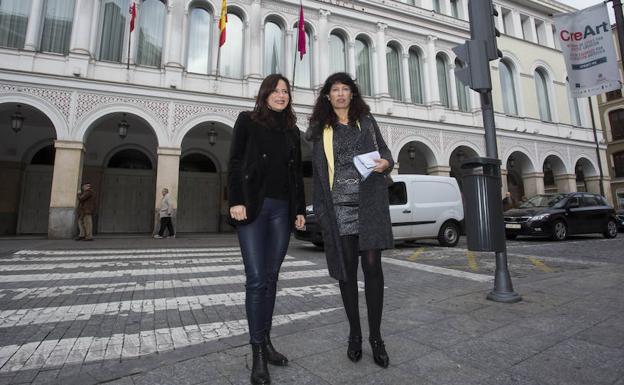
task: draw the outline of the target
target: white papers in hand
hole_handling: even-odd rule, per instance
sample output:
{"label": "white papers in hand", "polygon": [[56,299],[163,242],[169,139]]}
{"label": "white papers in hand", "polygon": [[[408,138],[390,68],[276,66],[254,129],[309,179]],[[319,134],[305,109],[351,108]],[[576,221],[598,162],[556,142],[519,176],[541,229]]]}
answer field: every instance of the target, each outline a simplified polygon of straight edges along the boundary
{"label": "white papers in hand", "polygon": [[363,180],[367,178],[373,170],[375,168],[376,164],[375,160],[381,159],[380,153],[377,151],[370,152],[358,155],[353,158],[353,161],[356,168],[361,175]]}

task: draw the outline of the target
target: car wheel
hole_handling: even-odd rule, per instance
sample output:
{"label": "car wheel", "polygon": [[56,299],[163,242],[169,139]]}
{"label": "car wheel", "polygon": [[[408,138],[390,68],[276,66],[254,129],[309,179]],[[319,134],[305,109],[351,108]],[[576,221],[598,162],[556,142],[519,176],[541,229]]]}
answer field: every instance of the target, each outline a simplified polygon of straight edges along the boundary
{"label": "car wheel", "polygon": [[615,238],[617,235],[618,230],[617,229],[617,225],[614,220],[609,220],[607,224],[607,226],[606,230],[603,234],[605,238]]}
{"label": "car wheel", "polygon": [[506,239],[511,240],[515,240],[517,238],[517,234],[506,234]]}
{"label": "car wheel", "polygon": [[451,221],[446,221],[442,226],[439,231],[438,240],[441,246],[450,247],[454,247],[459,242],[460,232],[459,228],[457,224]]}
{"label": "car wheel", "polygon": [[322,242],[313,242],[313,245],[317,247],[322,248],[324,247],[324,243]]}
{"label": "car wheel", "polygon": [[553,225],[553,232],[552,230],[551,238],[556,241],[562,241],[566,239],[567,237],[567,226],[564,221],[560,220],[557,220]]}

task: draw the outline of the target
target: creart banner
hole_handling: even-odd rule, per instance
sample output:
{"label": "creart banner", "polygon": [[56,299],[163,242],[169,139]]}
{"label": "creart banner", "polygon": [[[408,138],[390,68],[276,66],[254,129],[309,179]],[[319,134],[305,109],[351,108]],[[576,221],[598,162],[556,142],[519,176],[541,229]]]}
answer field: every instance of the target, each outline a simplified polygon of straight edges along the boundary
{"label": "creart banner", "polygon": [[566,64],[571,95],[576,98],[587,97],[601,94],[621,88],[618,66],[611,27],[606,3],[602,3],[573,13],[558,14],[554,15],[556,30],[556,38],[559,42]]}

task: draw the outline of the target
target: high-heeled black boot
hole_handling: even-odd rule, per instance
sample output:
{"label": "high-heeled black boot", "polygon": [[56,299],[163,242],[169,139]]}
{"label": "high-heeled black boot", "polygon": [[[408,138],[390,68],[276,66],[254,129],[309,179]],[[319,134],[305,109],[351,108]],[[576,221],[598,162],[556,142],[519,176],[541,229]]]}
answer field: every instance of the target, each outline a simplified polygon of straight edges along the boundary
{"label": "high-heeled black boot", "polygon": [[358,336],[349,336],[348,342],[348,346],[347,355],[350,360],[354,362],[358,362],[362,357],[362,336],[356,335]]}
{"label": "high-heeled black boot", "polygon": [[266,343],[266,347],[267,353],[268,363],[278,366],[288,366],[288,358],[282,354],[277,351],[272,344],[269,333],[266,333],[265,341]]}
{"label": "high-heeled black boot", "polygon": [[381,339],[377,339],[369,338],[369,341],[372,349],[374,361],[377,365],[383,368],[387,368],[389,365],[389,357],[386,351],[385,347],[385,343]]}
{"label": "high-heeled black boot", "polygon": [[270,376],[268,371],[267,362],[267,353],[266,344],[251,344],[252,348],[252,370],[250,379],[252,385],[263,385],[270,384]]}

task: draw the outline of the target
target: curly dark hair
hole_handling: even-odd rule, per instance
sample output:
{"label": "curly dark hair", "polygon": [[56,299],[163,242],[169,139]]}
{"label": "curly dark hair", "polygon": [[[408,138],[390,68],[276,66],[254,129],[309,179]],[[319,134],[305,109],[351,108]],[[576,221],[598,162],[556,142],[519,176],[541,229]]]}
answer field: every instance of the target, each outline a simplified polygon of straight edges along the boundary
{"label": "curly dark hair", "polygon": [[287,106],[283,111],[285,113],[286,127],[288,129],[296,129],[296,116],[293,111],[292,106],[292,97],[290,84],[287,78],[280,74],[271,74],[266,77],[261,84],[256,100],[255,106],[250,116],[255,122],[268,127],[274,127],[279,123],[275,121],[274,114],[272,114],[267,101],[272,92],[275,90],[279,81],[282,80],[286,83],[286,87],[288,91],[289,99]]}
{"label": "curly dark hair", "polygon": [[348,118],[349,116],[349,124],[353,124],[363,116],[370,113],[370,108],[363,99],[357,85],[348,73],[340,72],[329,76],[321,89],[314,106],[312,114],[309,121],[309,129],[308,138],[316,140],[322,136],[322,131],[326,125],[333,126],[338,122],[338,118],[329,100],[329,95],[331,88],[334,84],[339,83],[349,86],[352,94],[352,98],[349,107]]}

